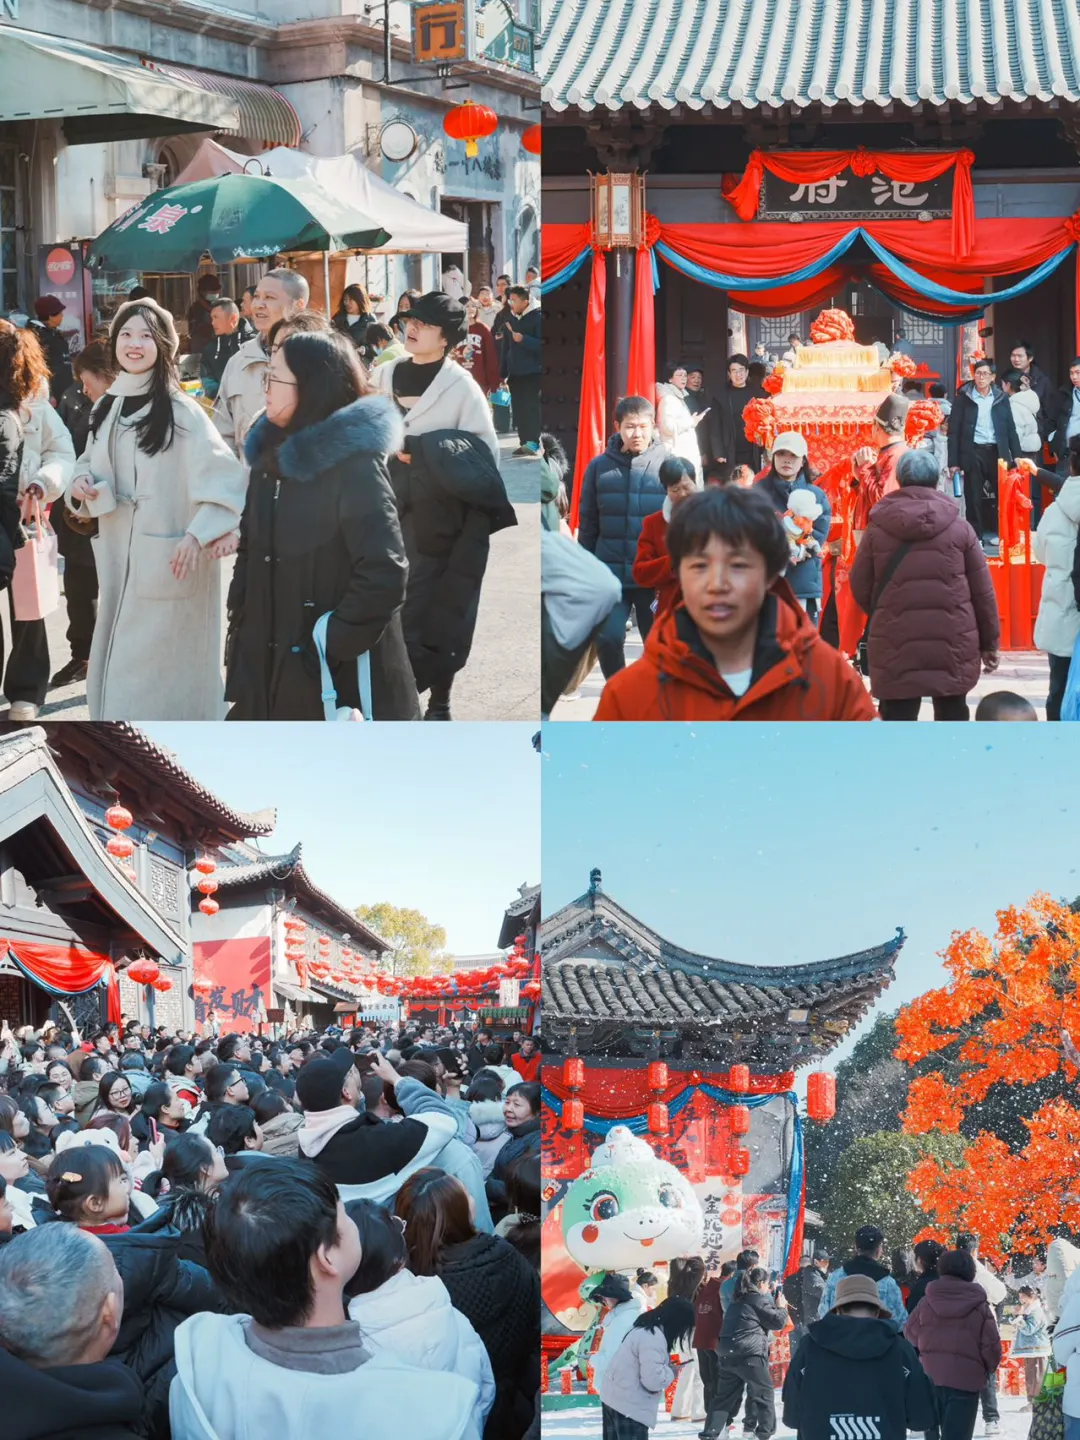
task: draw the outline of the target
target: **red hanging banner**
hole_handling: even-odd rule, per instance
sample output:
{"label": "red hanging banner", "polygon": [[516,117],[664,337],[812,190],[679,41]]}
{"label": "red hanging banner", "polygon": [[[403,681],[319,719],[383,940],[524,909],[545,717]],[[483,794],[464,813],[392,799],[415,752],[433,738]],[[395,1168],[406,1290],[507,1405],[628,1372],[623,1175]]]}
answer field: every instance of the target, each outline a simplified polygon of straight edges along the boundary
{"label": "red hanging banner", "polygon": [[653,256],[650,244],[638,250],[636,256],[634,303],[628,364],[627,394],[641,396],[655,404],[656,366],[655,315],[653,280]]}
{"label": "red hanging banner", "polygon": [[592,257],[592,272],[589,300],[586,319],[574,480],[570,519],[571,530],[576,533],[579,526],[582,483],[585,470],[592,459],[601,454],[607,443],[606,346],[606,257],[595,250]]}
{"label": "red hanging banner", "polygon": [[47,945],[19,939],[5,942],[18,963],[28,976],[46,989],[62,995],[79,994],[93,988],[112,967],[108,956],[76,946]]}

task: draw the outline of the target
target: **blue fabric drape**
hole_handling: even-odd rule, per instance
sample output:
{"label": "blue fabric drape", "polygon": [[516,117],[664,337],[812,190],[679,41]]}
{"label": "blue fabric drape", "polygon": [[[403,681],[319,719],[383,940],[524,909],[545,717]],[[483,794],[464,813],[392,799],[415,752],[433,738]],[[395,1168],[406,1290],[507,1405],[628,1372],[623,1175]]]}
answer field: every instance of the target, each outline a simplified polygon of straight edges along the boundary
{"label": "blue fabric drape", "polygon": [[710,270],[680,255],[664,242],[658,241],[654,248],[668,263],[690,277],[715,288],[738,291],[747,293],[772,290],[813,278],[840,259],[855,243],[862,232],[856,227],[826,253],[806,266],[781,277],[759,278],[734,276]]}
{"label": "blue fabric drape", "polygon": [[580,269],[590,254],[590,250],[587,246],[565,267],[541,283],[540,287],[541,295],[545,295],[560,287],[574,277]]}
{"label": "blue fabric drape", "polygon": [[[856,233],[861,237],[878,260],[885,265],[896,278],[920,294],[939,303],[970,309],[973,301],[979,303],[979,297],[965,292],[951,290],[921,275],[896,257],[865,231],[860,228]],[[994,303],[1020,297],[1035,288],[1051,275],[1076,248],[1075,242],[1045,261],[1022,280],[1005,290],[993,292],[984,297],[983,304]]]}

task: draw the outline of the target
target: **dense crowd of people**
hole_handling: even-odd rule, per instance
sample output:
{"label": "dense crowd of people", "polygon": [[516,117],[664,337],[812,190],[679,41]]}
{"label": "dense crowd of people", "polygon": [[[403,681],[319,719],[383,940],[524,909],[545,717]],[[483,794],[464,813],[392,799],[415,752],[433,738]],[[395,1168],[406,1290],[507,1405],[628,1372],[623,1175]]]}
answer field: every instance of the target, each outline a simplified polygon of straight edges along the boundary
{"label": "dense crowd of people", "polygon": [[[992,361],[978,356],[951,404],[942,385],[906,379],[899,367],[873,421],[871,443],[852,450],[850,465],[815,474],[806,435],[784,430],[765,448],[747,436],[748,408],[769,398],[764,383],[780,358],[765,350],[729,356],[725,384],[711,392],[702,370],[679,361],[666,365],[655,396],[627,395],[618,401],[607,447],[583,466],[571,534],[570,465],[555,436],[542,438],[546,494],[542,562],[545,715],[598,663],[605,682],[595,720],[914,720],[928,699],[938,720],[968,720],[970,693],[1000,666],[1001,622],[987,558],[998,557],[998,461],[1022,475],[1020,504],[1030,505],[1034,559],[1046,567],[1034,643],[1049,656],[1048,720],[1059,720],[1080,625],[1080,356],[1059,391],[1036,364],[1030,343],[1015,344],[1000,378]],[[1026,698],[998,689],[980,700],[975,719],[1035,720],[1038,714]],[[910,405],[926,397],[940,406],[941,423],[906,440]],[[635,625],[644,653],[628,666],[625,650],[628,631]],[[804,345],[793,333],[787,359]],[[889,363],[891,350],[878,341],[879,358]],[[911,353],[901,336],[892,353]],[[846,586],[843,623],[837,598]]]}
{"label": "dense crowd of people", "polygon": [[361,1414],[369,1440],[539,1440],[540,1099],[538,1038],[465,1026],[398,1025],[289,1031],[276,1040],[229,1032],[201,1036],[128,1022],[87,1038],[50,1024],[42,1032],[0,1030],[0,1370],[6,1435],[15,1440],[233,1440],[253,1434],[321,1438]]}
{"label": "dense crowd of people", "polygon": [[[103,331],[72,360],[60,330],[65,307],[52,295],[37,301],[37,320],[24,328],[0,320],[0,585],[9,590],[12,648],[2,680],[13,721],[34,720],[52,687],[85,681],[92,720],[389,719],[423,719],[450,720],[453,682],[469,659],[492,535],[518,522],[502,480],[496,416],[513,413],[523,457],[539,453],[541,314],[531,289],[504,276],[472,297],[407,291],[385,325],[361,285],[349,285],[332,318],[309,306],[309,284],[296,270],[271,269],[237,301],[222,295],[217,275],[202,275],[184,324],[137,286]],[[51,676],[45,619],[21,613],[12,580],[25,539],[43,535],[50,511],[62,556],[71,658]],[[220,561],[236,556],[226,601]]]}
{"label": "dense crowd of people", "polygon": [[[769,1440],[777,1428],[774,1339],[786,1333],[791,1356],[781,1387],[783,1425],[804,1440],[902,1440],[912,1430],[935,1440],[972,1440],[980,1410],[985,1437],[1001,1432],[997,1377],[1004,1354],[1001,1325],[1011,1326],[1011,1359],[1021,1362],[1026,1413],[1030,1415],[1045,1383],[1060,1402],[1061,1387],[1047,1380],[1048,1368],[1062,1369],[1080,1346],[1080,1251],[1062,1238],[1005,1268],[980,1254],[978,1236],[960,1232],[950,1245],[927,1239],[886,1256],[886,1239],[875,1225],[859,1228],[852,1253],[836,1261],[821,1247],[808,1247],[799,1268],[785,1278],[765,1267],[757,1250],[746,1248],[732,1261],[705,1263],[697,1256],[672,1261],[664,1298],[652,1272],[606,1274],[591,1292],[602,1313],[590,1360],[593,1384],[602,1402],[604,1440],[647,1440],[673,1384],[672,1419],[702,1421],[701,1440],[727,1438],[741,1411],[744,1435]],[[1067,1440],[1080,1431],[1080,1387],[1066,1380],[1062,1405]]]}

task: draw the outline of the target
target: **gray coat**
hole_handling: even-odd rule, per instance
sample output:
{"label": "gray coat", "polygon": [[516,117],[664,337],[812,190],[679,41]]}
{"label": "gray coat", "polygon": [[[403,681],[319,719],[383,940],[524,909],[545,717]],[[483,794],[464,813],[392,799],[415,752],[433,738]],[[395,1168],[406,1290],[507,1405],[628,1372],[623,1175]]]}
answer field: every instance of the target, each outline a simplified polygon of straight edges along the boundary
{"label": "gray coat", "polygon": [[654,442],[643,454],[632,456],[625,451],[620,435],[614,434],[604,452],[589,463],[582,481],[579,539],[582,546],[593,553],[610,568],[624,586],[633,586],[632,571],[643,520],[662,507],[666,494],[658,478],[659,467],[670,452],[662,443]]}
{"label": "gray coat", "polygon": [[662,1330],[650,1330],[634,1328],[629,1333],[606,1368],[600,1387],[600,1397],[604,1405],[652,1429],[657,1424],[659,1407],[667,1388],[676,1377],[669,1361],[667,1344]]}

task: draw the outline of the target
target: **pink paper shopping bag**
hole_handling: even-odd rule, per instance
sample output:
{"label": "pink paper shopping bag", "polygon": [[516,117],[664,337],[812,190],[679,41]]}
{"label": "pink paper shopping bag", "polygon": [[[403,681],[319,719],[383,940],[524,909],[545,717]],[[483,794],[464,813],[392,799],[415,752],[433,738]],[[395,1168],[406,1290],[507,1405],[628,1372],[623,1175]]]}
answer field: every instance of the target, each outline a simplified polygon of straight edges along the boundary
{"label": "pink paper shopping bag", "polygon": [[12,587],[15,617],[19,621],[41,620],[60,606],[60,595],[58,555],[58,540],[46,517],[35,507],[32,522],[25,527],[26,542],[17,552]]}

